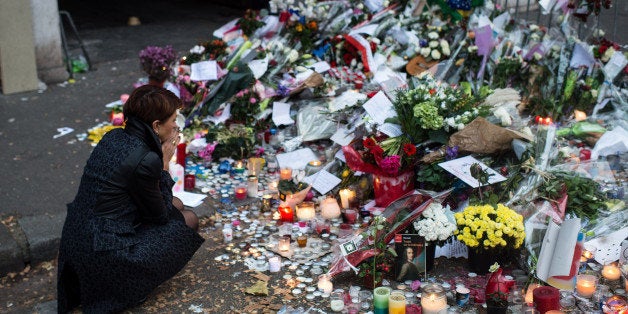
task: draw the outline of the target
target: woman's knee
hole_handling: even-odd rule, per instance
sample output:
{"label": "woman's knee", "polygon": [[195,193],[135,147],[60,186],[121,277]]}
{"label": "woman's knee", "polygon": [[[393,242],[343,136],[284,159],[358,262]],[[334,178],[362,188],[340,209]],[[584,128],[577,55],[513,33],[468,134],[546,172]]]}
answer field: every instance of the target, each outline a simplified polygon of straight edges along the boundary
{"label": "woman's knee", "polygon": [[191,228],[195,230],[198,230],[199,224],[199,219],[198,217],[193,211],[189,210],[183,210],[181,211],[185,219],[185,223]]}

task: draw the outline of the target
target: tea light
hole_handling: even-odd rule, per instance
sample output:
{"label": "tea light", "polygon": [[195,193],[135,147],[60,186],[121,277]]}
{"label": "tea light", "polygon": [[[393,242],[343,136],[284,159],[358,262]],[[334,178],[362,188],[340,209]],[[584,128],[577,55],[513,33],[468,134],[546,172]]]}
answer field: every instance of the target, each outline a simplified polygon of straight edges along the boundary
{"label": "tea light", "polygon": [[301,202],[303,203],[297,205],[296,208],[296,214],[299,220],[303,221],[307,221],[312,220],[315,216],[315,206],[313,202]]}
{"label": "tea light", "polygon": [[280,179],[283,180],[292,180],[292,169],[290,168],[281,168],[280,171]]}
{"label": "tea light", "polygon": [[428,284],[422,288],[421,301],[422,313],[427,314],[437,314],[441,313],[446,310],[447,306],[447,299],[445,291],[440,285],[436,284]]}
{"label": "tea light", "polygon": [[[605,307],[609,312],[608,313],[627,313],[628,311],[628,302],[625,296],[615,295],[606,300]],[[607,313],[606,311],[604,312]]]}
{"label": "tea light", "polygon": [[306,176],[308,176],[313,174],[321,170],[322,168],[322,162],[318,160],[313,160],[315,161],[310,161],[305,168],[305,172]]}
{"label": "tea light", "polygon": [[247,195],[250,197],[257,197],[258,191],[258,180],[257,176],[253,175],[250,175],[247,180]]}
{"label": "tea light", "polygon": [[245,169],[244,164],[242,161],[237,161],[234,166],[233,169],[235,173],[241,174],[243,173]]}
{"label": "tea light", "polygon": [[553,287],[549,286],[541,286],[543,287],[536,288],[533,292],[533,301],[537,310],[542,313],[545,313],[551,310],[560,310],[560,301],[559,303],[560,295],[559,290]]}
{"label": "tea light", "polygon": [[347,223],[351,224],[355,223],[358,214],[357,210],[351,209],[346,209],[344,214],[346,219]]}
{"label": "tea light", "polygon": [[576,287],[576,292],[581,296],[586,298],[590,297],[595,293],[597,285],[597,276],[589,274],[582,274],[577,276]]}
{"label": "tea light", "polygon": [[294,212],[292,208],[288,205],[287,204],[283,204],[278,207],[278,210],[280,218],[279,219],[283,222],[292,222],[294,219]]}
{"label": "tea light", "polygon": [[320,291],[324,293],[330,294],[333,290],[333,283],[331,282],[331,278],[328,274],[324,274],[320,276],[319,275],[317,286]]}
{"label": "tea light", "polygon": [[272,272],[279,272],[281,268],[281,261],[280,257],[276,256],[275,256],[268,258],[269,264],[269,271]]}
{"label": "tea light", "polygon": [[403,292],[404,291],[396,290],[391,292],[389,296],[388,303],[388,313],[391,314],[405,314],[406,304],[406,298]]}
{"label": "tea light", "polygon": [[618,266],[614,263],[609,263],[611,264],[606,264],[602,269],[601,273],[604,278],[611,281],[614,281],[619,279],[621,275],[621,272]]}
{"label": "tea light", "polygon": [[268,183],[268,190],[272,192],[277,192],[278,190],[278,180],[273,180]]}
{"label": "tea light", "polygon": [[384,286],[375,288],[373,293],[374,295],[374,305],[375,313],[382,312],[382,310],[387,310],[388,308],[389,297],[391,293],[391,289],[388,287],[382,287]]}
{"label": "tea light", "polygon": [[528,285],[525,296],[525,303],[528,305],[532,305],[533,303],[533,292],[535,288],[541,287],[541,285],[537,283],[530,283],[532,284]]}
{"label": "tea light", "polygon": [[237,186],[235,189],[235,197],[236,199],[241,200],[246,199],[247,195],[247,188],[244,186]]}
{"label": "tea light", "polygon": [[342,208],[345,209],[350,207],[350,202],[352,202],[356,196],[354,191],[350,189],[346,188],[348,189],[341,189],[339,192],[341,199]]}
{"label": "tea light", "polygon": [[328,197],[322,201],[320,205],[321,212],[321,216],[326,219],[333,219],[338,218],[341,214],[341,212],[340,207],[336,199],[332,197]]}
{"label": "tea light", "polygon": [[286,237],[283,237],[279,239],[278,247],[279,251],[281,251],[285,252],[290,250],[290,238]]}

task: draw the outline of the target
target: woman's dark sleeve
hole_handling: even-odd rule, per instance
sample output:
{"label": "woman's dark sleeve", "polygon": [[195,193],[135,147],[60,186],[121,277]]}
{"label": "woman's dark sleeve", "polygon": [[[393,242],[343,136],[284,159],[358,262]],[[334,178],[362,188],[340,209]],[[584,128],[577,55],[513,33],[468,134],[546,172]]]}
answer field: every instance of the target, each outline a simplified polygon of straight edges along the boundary
{"label": "woman's dark sleeve", "polygon": [[131,194],[136,204],[139,214],[139,218],[141,222],[160,224],[165,224],[168,220],[169,206],[172,206],[172,197],[171,188],[174,183],[167,172],[162,171],[163,164],[157,153],[149,152],[138,165],[134,173],[134,183],[131,187]]}

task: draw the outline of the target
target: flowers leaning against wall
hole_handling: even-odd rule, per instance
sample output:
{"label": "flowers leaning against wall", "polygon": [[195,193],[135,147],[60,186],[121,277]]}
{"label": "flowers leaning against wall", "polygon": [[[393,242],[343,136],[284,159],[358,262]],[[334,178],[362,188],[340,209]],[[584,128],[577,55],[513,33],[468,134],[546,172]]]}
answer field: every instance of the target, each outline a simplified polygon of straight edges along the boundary
{"label": "flowers leaning against wall", "polygon": [[461,212],[455,213],[457,228],[454,232],[458,239],[473,250],[480,251],[494,251],[520,248],[524,241],[525,237],[525,233],[523,221],[523,216],[502,204],[497,204],[496,208],[491,205],[468,206]]}

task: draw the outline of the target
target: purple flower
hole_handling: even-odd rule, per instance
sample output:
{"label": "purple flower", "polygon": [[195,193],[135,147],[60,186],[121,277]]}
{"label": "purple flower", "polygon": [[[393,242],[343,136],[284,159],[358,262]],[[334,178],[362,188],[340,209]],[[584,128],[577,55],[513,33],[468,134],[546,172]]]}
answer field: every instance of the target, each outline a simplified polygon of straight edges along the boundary
{"label": "purple flower", "polygon": [[203,158],[206,161],[211,161],[213,152],[218,143],[219,142],[215,141],[214,142],[207,144],[204,149],[203,149],[198,152],[199,157]]}
{"label": "purple flower", "polygon": [[448,147],[446,149],[446,155],[445,159],[447,160],[451,160],[455,159],[458,155],[458,152],[459,148],[456,144],[456,146]]}
{"label": "purple flower", "polygon": [[401,159],[399,155],[392,155],[386,157],[380,162],[380,166],[385,173],[390,175],[394,175],[398,173],[399,169],[401,166]]}
{"label": "purple flower", "polygon": [[283,85],[279,85],[277,90],[277,94],[281,97],[285,97],[289,96],[289,91],[288,87],[287,87]]}

